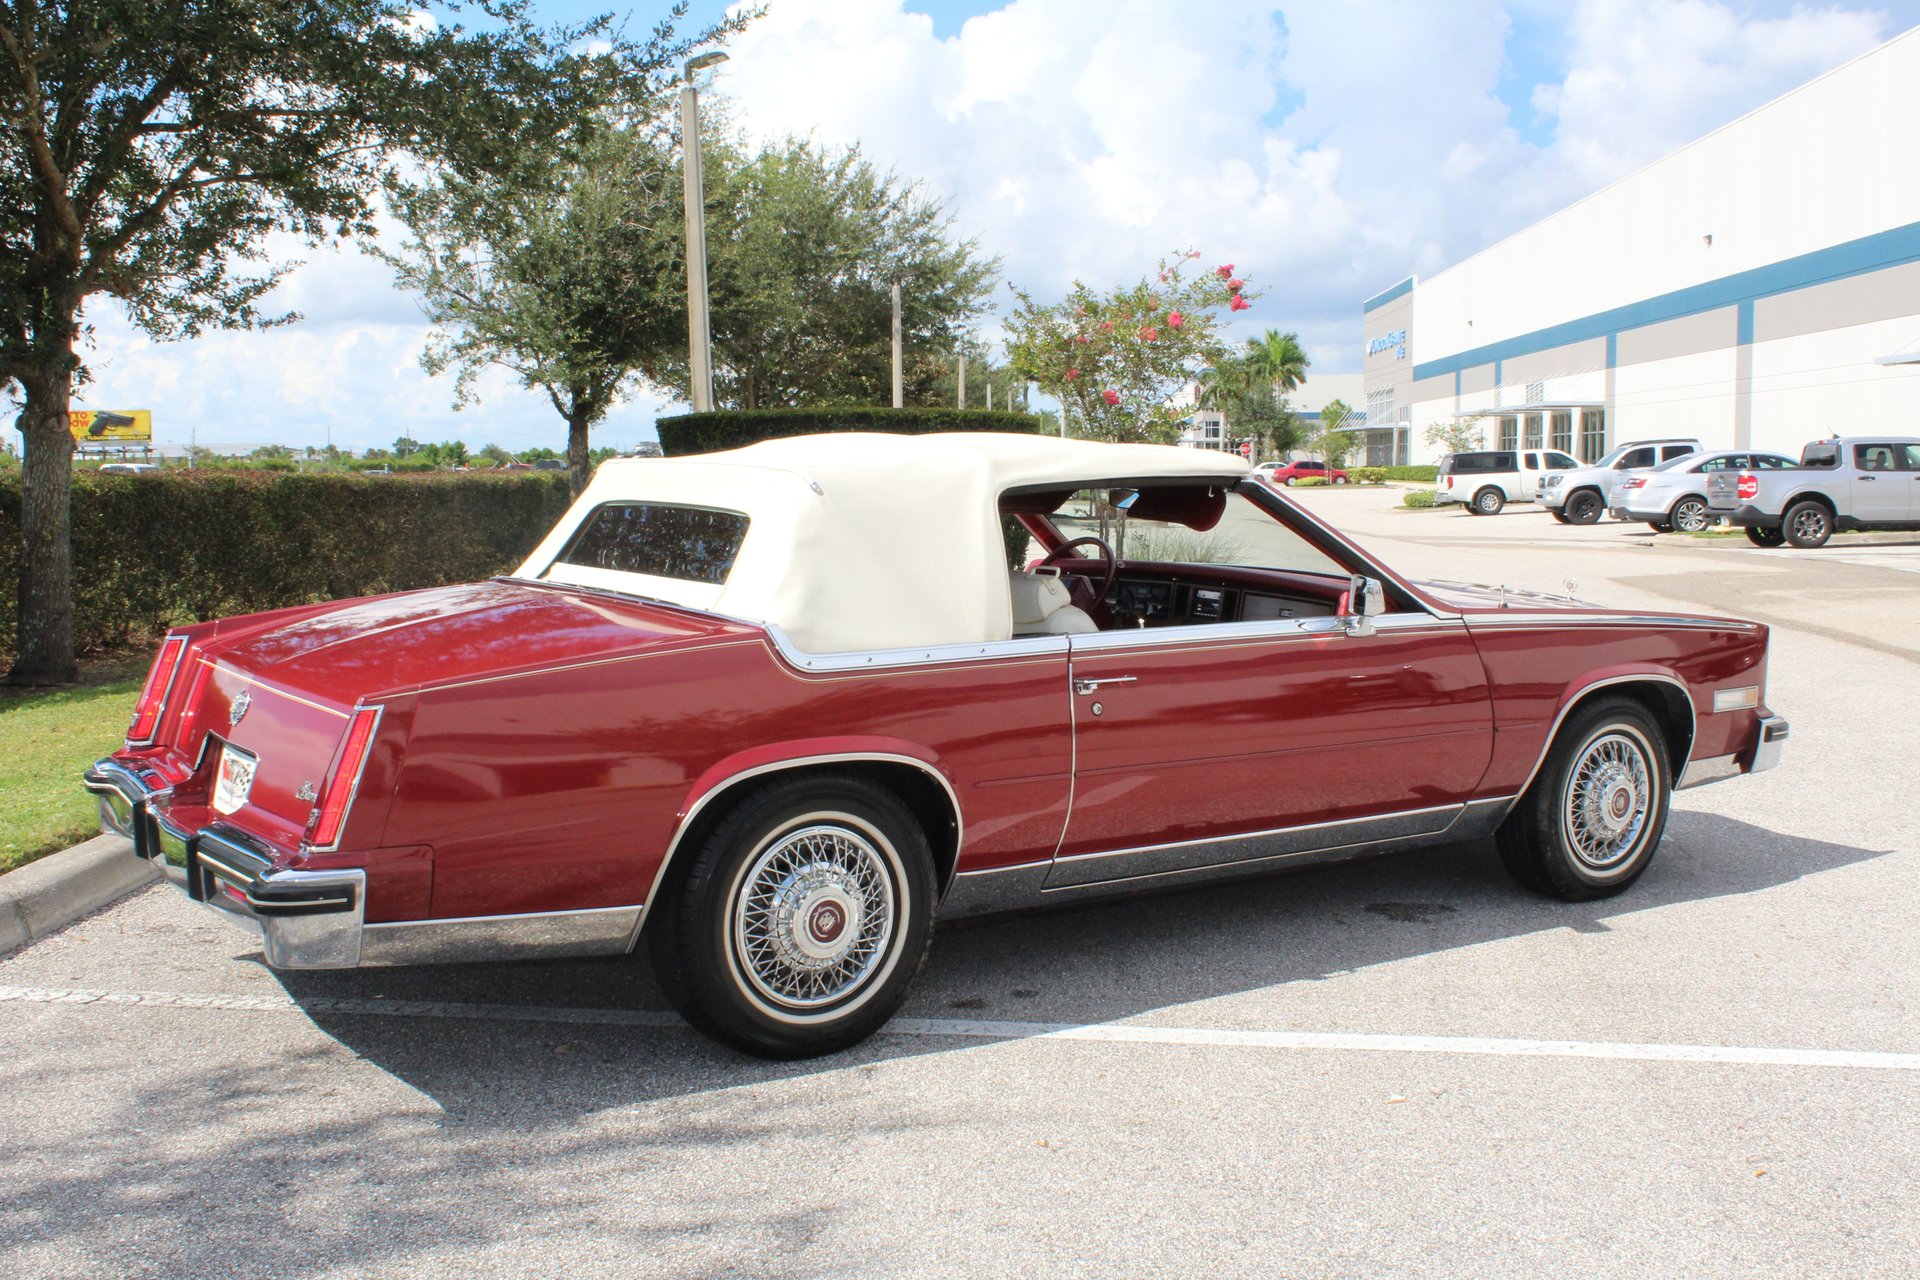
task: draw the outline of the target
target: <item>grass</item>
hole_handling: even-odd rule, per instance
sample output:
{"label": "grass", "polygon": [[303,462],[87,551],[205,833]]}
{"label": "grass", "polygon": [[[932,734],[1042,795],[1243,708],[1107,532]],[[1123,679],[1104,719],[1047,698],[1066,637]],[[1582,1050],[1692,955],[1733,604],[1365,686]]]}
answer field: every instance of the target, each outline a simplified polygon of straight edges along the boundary
{"label": "grass", "polygon": [[103,663],[85,670],[81,685],[45,690],[0,690],[0,868],[3,873],[99,833],[96,803],[80,784],[80,773],[95,760],[120,746],[144,675],[144,661]]}

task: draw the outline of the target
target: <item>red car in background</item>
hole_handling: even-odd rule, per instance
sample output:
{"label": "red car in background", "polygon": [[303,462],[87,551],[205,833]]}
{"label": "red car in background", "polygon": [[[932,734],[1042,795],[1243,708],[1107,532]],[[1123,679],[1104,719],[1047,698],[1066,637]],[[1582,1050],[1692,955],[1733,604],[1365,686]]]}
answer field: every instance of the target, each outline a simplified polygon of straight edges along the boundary
{"label": "red car in background", "polygon": [[1324,462],[1312,460],[1299,460],[1287,463],[1263,463],[1254,469],[1253,476],[1278,486],[1291,486],[1297,479],[1321,479],[1336,484],[1347,484],[1350,476],[1345,470],[1330,468]]}
{"label": "red car in background", "polygon": [[86,772],[106,825],[192,900],[256,932],[266,963],[286,970],[640,952],[651,957],[665,996],[701,1030],[750,1052],[790,1058],[841,1049],[880,1029],[905,998],[939,918],[1060,904],[1418,846],[1490,838],[1521,885],[1574,902],[1622,893],[1654,858],[1675,789],[1766,770],[1779,760],[1788,725],[1765,706],[1768,629],[1736,619],[1624,612],[1518,590],[1410,580],[1216,451],[969,434],[808,436],[698,457],[611,461],[517,572],[490,581],[208,621],[175,629],[164,639],[122,748]]}

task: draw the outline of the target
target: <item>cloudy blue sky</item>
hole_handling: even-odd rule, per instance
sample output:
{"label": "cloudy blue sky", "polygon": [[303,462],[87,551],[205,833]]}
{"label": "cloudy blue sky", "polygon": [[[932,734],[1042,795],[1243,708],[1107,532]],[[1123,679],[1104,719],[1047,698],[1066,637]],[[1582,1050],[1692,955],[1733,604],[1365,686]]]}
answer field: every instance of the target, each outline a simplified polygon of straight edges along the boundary
{"label": "cloudy blue sky", "polygon": [[[1267,292],[1242,327],[1297,329],[1319,370],[1360,368],[1360,301],[1411,273],[1431,274],[1920,23],[1920,0],[1861,5],[1722,0],[1017,0],[767,0],[767,15],[736,41],[714,82],[741,127],[758,137],[807,132],[830,144],[849,143],[948,201],[961,231],[1004,259],[1007,278],[1045,298],[1078,277],[1096,285],[1140,277],[1161,253],[1190,246],[1235,265]],[[454,412],[451,378],[430,379],[417,366],[428,332],[412,299],[393,288],[385,268],[348,247],[322,247],[284,284],[279,301],[305,318],[289,328],[158,345],[131,331],[109,305],[96,307],[89,408],[152,407],[161,442],[389,444],[398,434],[518,448],[562,442],[564,426],[542,396],[490,377],[482,404]],[[654,415],[677,408],[644,388],[597,429],[595,442],[625,448],[650,437]],[[542,16],[572,21],[619,5],[543,0]],[[692,23],[710,22],[726,8],[718,0],[695,0]],[[629,22],[649,26],[665,8],[638,5]]]}

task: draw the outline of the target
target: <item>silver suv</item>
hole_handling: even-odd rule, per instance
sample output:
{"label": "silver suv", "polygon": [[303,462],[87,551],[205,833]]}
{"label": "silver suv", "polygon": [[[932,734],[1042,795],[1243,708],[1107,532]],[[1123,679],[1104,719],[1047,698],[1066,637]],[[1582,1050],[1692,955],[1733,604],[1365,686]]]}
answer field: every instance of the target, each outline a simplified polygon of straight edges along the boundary
{"label": "silver suv", "polygon": [[1651,468],[1667,461],[1700,452],[1701,446],[1697,439],[1672,438],[1623,443],[1592,465],[1542,477],[1534,499],[1561,523],[1592,524],[1607,510],[1609,495],[1619,472]]}
{"label": "silver suv", "polygon": [[1566,453],[1548,449],[1467,451],[1446,456],[1439,465],[1434,492],[1436,504],[1463,502],[1474,515],[1496,515],[1510,501],[1529,501],[1541,475],[1580,467],[1576,459]]}

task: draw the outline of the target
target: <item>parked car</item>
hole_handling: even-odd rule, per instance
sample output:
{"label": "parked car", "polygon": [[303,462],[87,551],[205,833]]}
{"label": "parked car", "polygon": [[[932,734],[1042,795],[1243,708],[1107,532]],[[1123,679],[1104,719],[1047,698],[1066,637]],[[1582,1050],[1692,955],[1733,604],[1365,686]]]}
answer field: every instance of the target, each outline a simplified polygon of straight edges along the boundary
{"label": "parked car", "polygon": [[532,466],[535,470],[550,471],[565,471],[568,465],[564,460],[549,458],[544,458],[533,461]]}
{"label": "parked car", "polygon": [[[1219,452],[969,433],[801,437],[706,456],[604,463],[578,502],[513,574],[481,582],[200,622],[165,636],[123,746],[86,772],[105,822],[192,899],[259,933],[268,965],[292,969],[625,953],[645,948],[669,1000],[703,1031],[753,1053],[796,1057],[844,1048],[880,1028],[905,997],[937,918],[1051,905],[1490,835],[1523,886],[1575,902],[1618,894],[1648,869],[1675,789],[1773,767],[1788,729],[1764,704],[1769,632],[1750,621],[1602,609],[1565,597],[1408,579]],[[1023,528],[1030,549],[1008,570],[1007,519]]]}
{"label": "parked car", "polygon": [[1555,450],[1533,449],[1460,452],[1444,457],[1439,464],[1434,493],[1437,505],[1463,501],[1474,515],[1497,515],[1507,503],[1531,500],[1541,476],[1556,471],[1577,468],[1580,464],[1571,455]]}
{"label": "parked car", "polygon": [[1594,464],[1541,477],[1535,499],[1561,523],[1588,524],[1596,522],[1607,509],[1609,494],[1619,472],[1648,469],[1667,461],[1700,452],[1700,442],[1689,438],[1632,442],[1619,445]]}
{"label": "parked car", "polygon": [[157,464],[138,462],[110,462],[101,464],[97,469],[99,474],[116,475],[139,475],[155,473],[161,469]]}
{"label": "parked car", "polygon": [[1259,464],[1254,470],[1255,476],[1272,484],[1284,487],[1290,486],[1297,480],[1310,478],[1324,480],[1337,484],[1346,484],[1349,479],[1348,471],[1337,468],[1330,468],[1325,462],[1314,460],[1296,460],[1288,462],[1270,462]]}
{"label": "parked car", "polygon": [[1707,489],[1709,477],[1716,472],[1791,467],[1793,462],[1784,456],[1766,453],[1718,452],[1682,456],[1645,471],[1616,472],[1608,503],[1609,512],[1615,520],[1644,522],[1661,532],[1700,532],[1717,522],[1709,508]]}
{"label": "parked car", "polygon": [[1835,531],[1920,530],[1920,437],[1840,437],[1807,444],[1798,465],[1782,469],[1753,468],[1716,474],[1709,481],[1709,504],[1714,514],[1744,528],[1749,539],[1761,547],[1776,547],[1787,541],[1800,548],[1822,547]]}

